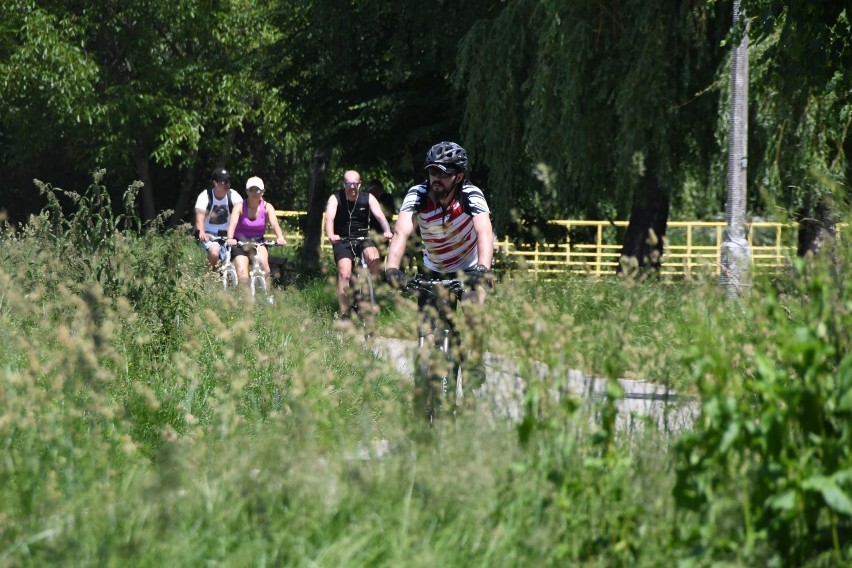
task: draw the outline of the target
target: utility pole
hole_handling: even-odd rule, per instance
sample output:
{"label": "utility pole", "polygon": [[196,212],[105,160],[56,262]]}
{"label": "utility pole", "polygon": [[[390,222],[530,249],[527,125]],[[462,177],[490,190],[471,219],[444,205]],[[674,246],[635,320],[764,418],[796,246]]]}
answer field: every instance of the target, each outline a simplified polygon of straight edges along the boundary
{"label": "utility pole", "polygon": [[751,287],[751,249],[746,237],[746,204],[748,121],[748,22],[740,11],[740,0],[735,0],[733,8],[733,21],[734,29],[742,29],[742,36],[738,45],[733,47],[731,70],[731,83],[729,151],[727,170],[726,231],[724,240],[721,247],[721,261],[720,284],[732,295],[744,295]]}

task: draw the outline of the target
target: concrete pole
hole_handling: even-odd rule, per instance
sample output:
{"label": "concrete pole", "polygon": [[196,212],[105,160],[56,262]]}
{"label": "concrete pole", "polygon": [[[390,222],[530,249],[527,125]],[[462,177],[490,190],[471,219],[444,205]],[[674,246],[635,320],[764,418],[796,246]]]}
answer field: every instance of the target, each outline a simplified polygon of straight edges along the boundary
{"label": "concrete pole", "polygon": [[[746,223],[748,116],[748,21],[744,20],[742,40],[734,48],[732,54],[731,74],[730,129],[727,182],[726,218],[727,224],[725,237],[721,247],[721,260],[720,283],[732,295],[743,295],[749,290],[751,283],[751,250],[746,237]],[[743,18],[740,9],[740,0],[735,0],[733,10],[733,22],[735,29]]]}

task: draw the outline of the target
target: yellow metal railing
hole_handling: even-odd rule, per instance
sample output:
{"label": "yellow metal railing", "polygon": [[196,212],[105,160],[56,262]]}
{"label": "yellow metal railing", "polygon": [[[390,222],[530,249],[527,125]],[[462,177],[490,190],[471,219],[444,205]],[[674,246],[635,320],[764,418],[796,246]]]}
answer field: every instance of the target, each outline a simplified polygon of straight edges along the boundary
{"label": "yellow metal railing", "polygon": [[[533,273],[552,274],[573,272],[597,275],[615,274],[622,246],[621,240],[628,221],[552,220],[551,224],[566,228],[565,241],[560,243],[538,243],[531,245],[516,245],[506,237],[494,241],[497,262],[509,263]],[[661,274],[668,275],[720,274],[720,255],[726,223],[722,221],[705,222],[699,221],[669,221],[665,238]],[[772,273],[790,264],[790,259],[795,257],[798,225],[793,223],[754,222],[747,225],[747,239],[751,247],[752,263],[756,271]],[[280,211],[276,213],[281,220],[285,236],[291,245],[299,245],[303,239],[296,222],[306,214],[300,211]],[[331,250],[326,238],[322,238],[322,250]]]}

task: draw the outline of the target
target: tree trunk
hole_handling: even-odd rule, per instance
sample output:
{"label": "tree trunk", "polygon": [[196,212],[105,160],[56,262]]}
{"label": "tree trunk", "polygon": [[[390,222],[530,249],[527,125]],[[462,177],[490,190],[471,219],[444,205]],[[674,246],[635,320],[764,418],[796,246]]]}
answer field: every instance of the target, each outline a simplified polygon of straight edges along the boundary
{"label": "tree trunk", "polygon": [[302,261],[304,269],[311,271],[320,271],[320,247],[322,235],[322,216],[324,211],[326,199],[326,174],[328,163],[328,151],[320,150],[315,153],[312,162],[311,180],[308,193],[308,205],[304,231],[304,239],[302,251]]}
{"label": "tree trunk", "polygon": [[667,195],[662,191],[657,173],[649,170],[646,175],[646,192],[637,192],[635,197],[616,272],[639,276],[655,273],[660,269],[663,252],[663,238],[666,232],[669,209],[669,200]]}
{"label": "tree trunk", "polygon": [[151,221],[156,216],[156,212],[154,200],[153,185],[150,169],[150,157],[148,151],[141,142],[137,142],[134,148],[133,158],[139,178],[143,185],[140,193],[142,217],[144,222]]}
{"label": "tree trunk", "polygon": [[[193,191],[195,184],[195,169],[191,167],[186,167],[181,183],[180,192],[175,203],[174,210],[168,224],[169,227],[176,227],[184,217],[187,208],[193,195]],[[194,162],[197,153],[193,152],[189,163]],[[194,227],[194,214],[191,219]]]}
{"label": "tree trunk", "polygon": [[814,210],[809,206],[804,206],[799,213],[799,228],[797,253],[799,257],[804,257],[810,253],[813,257],[818,256],[826,243],[833,241],[836,235],[837,220],[824,199],[820,198]]}

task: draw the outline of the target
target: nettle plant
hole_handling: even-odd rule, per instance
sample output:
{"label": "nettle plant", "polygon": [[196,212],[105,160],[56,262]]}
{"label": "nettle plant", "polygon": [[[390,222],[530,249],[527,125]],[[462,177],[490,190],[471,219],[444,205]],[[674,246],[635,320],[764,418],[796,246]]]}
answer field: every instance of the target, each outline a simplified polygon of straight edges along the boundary
{"label": "nettle plant", "polygon": [[692,353],[695,375],[704,411],[694,431],[681,437],[677,446],[678,459],[675,498],[680,508],[698,512],[703,521],[682,532],[691,554],[797,566],[811,562],[848,563],[852,558],[852,348],[852,296],[849,283],[842,277],[852,258],[847,249],[844,255],[833,255],[834,266],[797,260],[793,274],[785,283],[790,291],[779,294],[777,283],[770,287],[761,299],[757,293],[744,311],[741,330],[703,343]]}
{"label": "nettle plant", "polygon": [[[142,225],[134,206],[137,195],[142,186],[141,182],[133,182],[124,194],[124,213],[118,215],[114,212],[109,192],[102,182],[106,170],[99,170],[93,173],[93,182],[84,193],[64,190],[38,180],[34,182],[47,203],[39,216],[31,222],[34,236],[48,237],[43,233],[46,229],[61,252],[61,257],[76,269],[82,271],[81,276],[98,280],[107,289],[115,288],[114,278],[117,271],[113,265],[119,246],[119,232],[123,230],[137,233],[141,232]],[[64,197],[69,203],[67,208],[63,207],[59,197]]]}
{"label": "nettle plant", "polygon": [[[82,193],[64,190],[36,180],[36,185],[48,202],[39,216],[32,218],[24,236],[44,245],[43,249],[60,252],[52,258],[62,258],[61,266],[46,267],[44,277],[37,282],[63,277],[75,283],[79,291],[85,292],[92,282],[98,282],[107,297],[125,297],[138,312],[148,315],[155,329],[164,332],[156,335],[164,341],[179,340],[179,324],[192,311],[190,307],[197,294],[197,287],[190,281],[196,274],[185,265],[193,260],[184,257],[180,231],[165,231],[164,222],[172,213],[168,210],[146,225],[138,216],[135,205],[142,183],[137,181],[131,184],[123,194],[123,213],[115,213],[108,188],[102,183],[106,170],[99,170],[93,173],[93,183]],[[64,207],[59,198],[63,196],[69,205]],[[49,273],[56,268],[61,274]]]}

